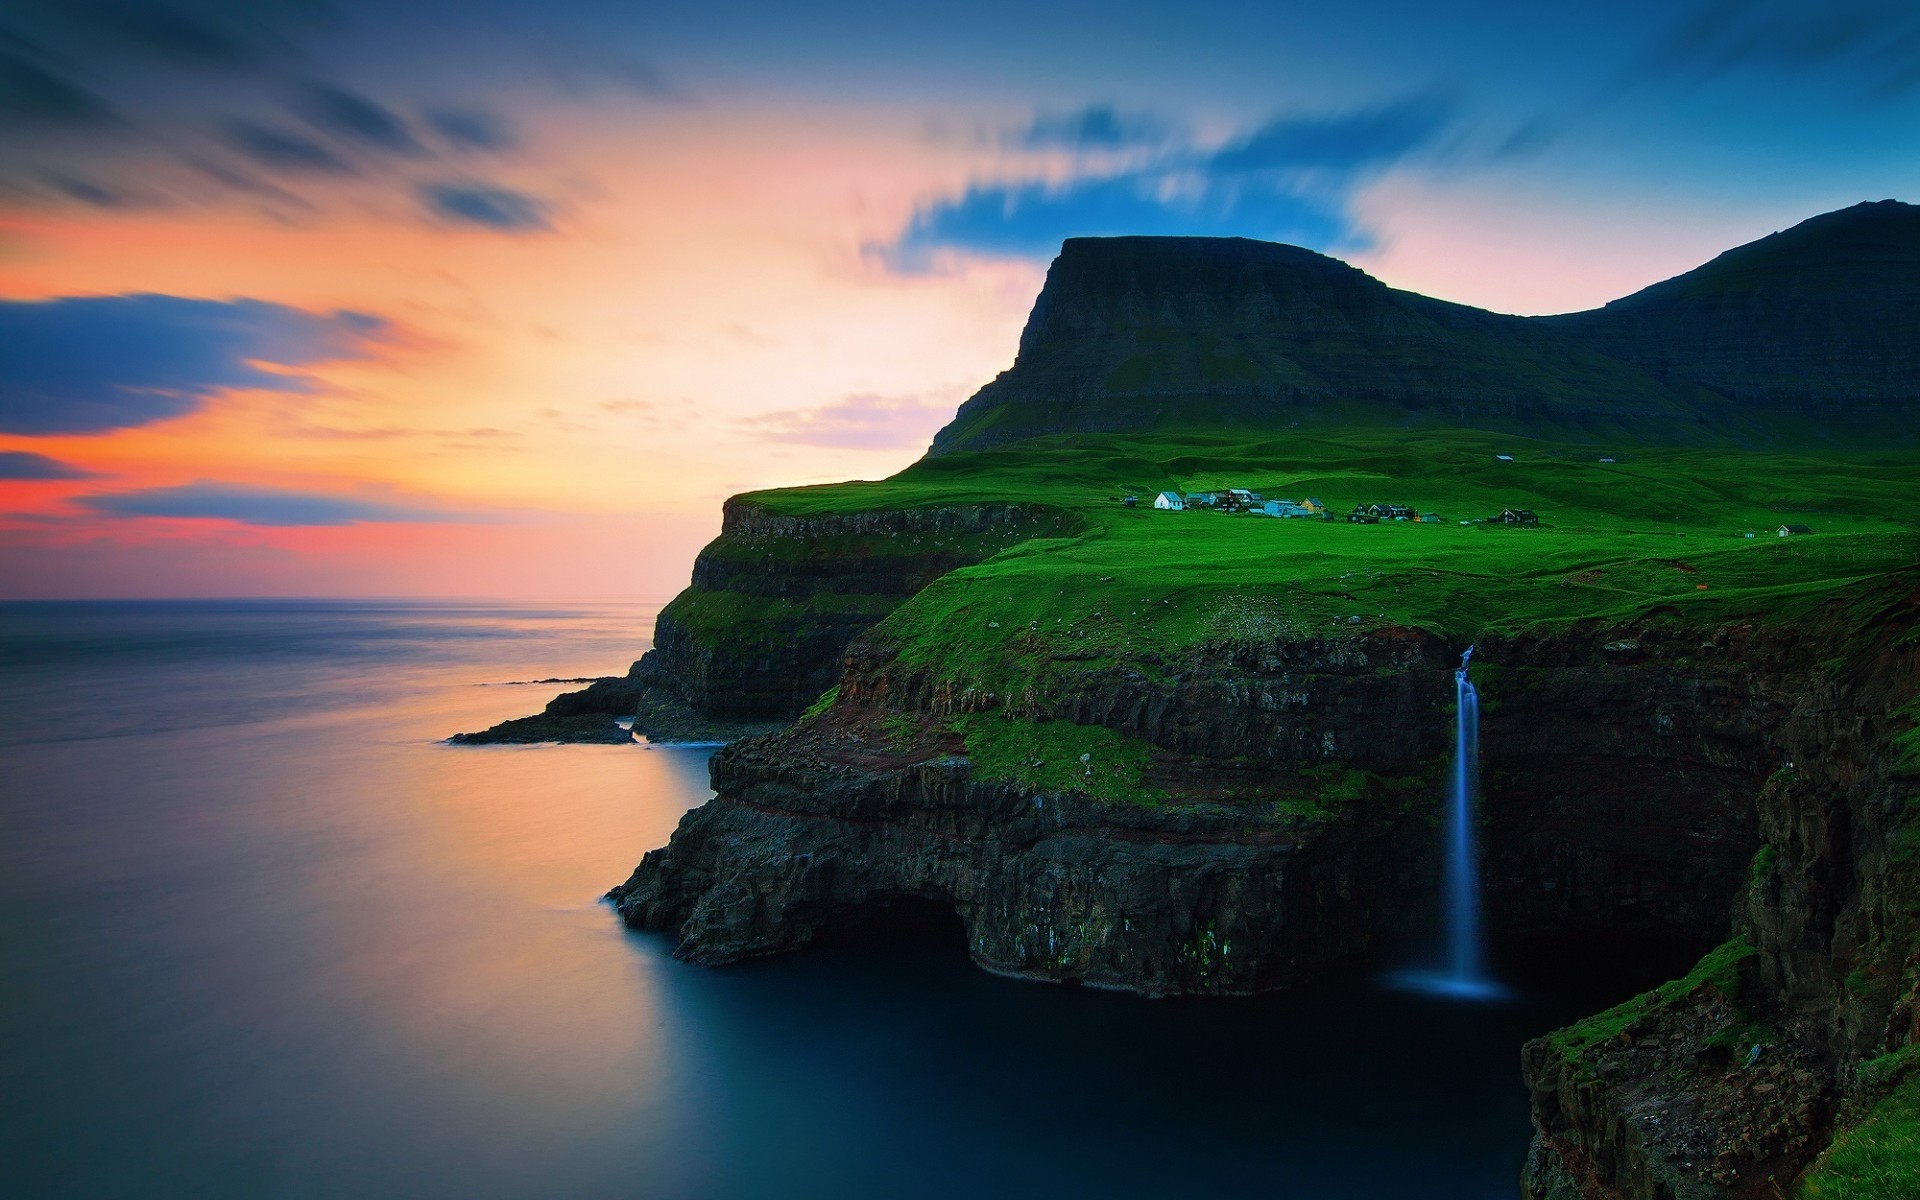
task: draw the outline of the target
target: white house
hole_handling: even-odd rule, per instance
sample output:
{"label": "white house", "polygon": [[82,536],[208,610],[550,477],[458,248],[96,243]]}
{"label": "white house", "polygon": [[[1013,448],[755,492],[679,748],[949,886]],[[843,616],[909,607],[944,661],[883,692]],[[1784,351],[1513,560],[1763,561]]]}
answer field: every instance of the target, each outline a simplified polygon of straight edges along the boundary
{"label": "white house", "polygon": [[1808,526],[1801,524],[1783,524],[1778,528],[1777,535],[1782,538],[1807,534],[1811,532]]}
{"label": "white house", "polygon": [[1185,502],[1180,494],[1169,491],[1162,491],[1156,496],[1153,506],[1157,510],[1181,511],[1186,508]]}
{"label": "white house", "polygon": [[1496,454],[1496,461],[1507,462],[1514,462],[1513,456],[1506,454]]}

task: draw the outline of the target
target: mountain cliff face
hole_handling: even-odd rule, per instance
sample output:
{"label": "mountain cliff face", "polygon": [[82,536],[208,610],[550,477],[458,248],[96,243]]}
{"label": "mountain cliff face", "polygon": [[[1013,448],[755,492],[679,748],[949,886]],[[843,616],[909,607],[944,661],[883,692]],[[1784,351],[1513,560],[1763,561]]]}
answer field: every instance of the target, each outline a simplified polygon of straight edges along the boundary
{"label": "mountain cliff face", "polygon": [[1136,238],[1071,239],[1050,270],[1011,368],[979,391],[935,437],[930,454],[977,450],[1052,433],[1121,431],[1216,422],[1279,429],[1295,424],[1432,421],[1550,434],[1619,429],[1662,441],[1754,440],[1803,435],[1807,419],[1861,426],[1857,436],[1909,435],[1892,419],[1920,402],[1920,207],[1887,201],[1820,216],[1594,312],[1539,318],[1505,316],[1393,289],[1345,264],[1300,248],[1234,239]]}

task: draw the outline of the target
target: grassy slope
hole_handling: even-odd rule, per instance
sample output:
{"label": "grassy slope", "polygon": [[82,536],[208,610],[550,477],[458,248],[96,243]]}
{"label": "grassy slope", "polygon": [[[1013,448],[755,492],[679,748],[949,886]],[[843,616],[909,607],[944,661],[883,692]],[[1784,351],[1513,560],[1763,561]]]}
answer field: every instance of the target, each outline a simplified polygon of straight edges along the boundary
{"label": "grassy slope", "polygon": [[[1483,633],[1586,618],[1627,619],[1664,606],[1682,620],[1793,620],[1836,588],[1920,561],[1920,511],[1906,499],[1920,456],[1762,453],[1684,448],[1620,451],[1601,464],[1604,450],[1463,430],[1371,429],[1321,435],[1302,430],[1248,440],[1229,431],[1057,437],[921,462],[889,480],[754,493],[751,502],[794,515],[993,501],[1037,502],[1080,515],[1078,534],[1029,540],[941,579],[889,615],[873,635],[947,681],[1006,697],[1050,690],[1051,676],[1100,668],[1122,659],[1146,675],[1194,644],[1349,634],[1394,623],[1431,628],[1463,641]],[[975,716],[961,730],[983,776],[1149,802],[1167,800],[1144,781],[1150,747],[1112,732]],[[1399,502],[1442,514],[1446,523],[1372,525],[1121,507],[1119,496],[1247,486],[1273,497],[1317,496],[1340,515],[1360,502]],[[1353,781],[1336,775],[1294,798],[1303,815],[1336,812],[1352,801]],[[1537,529],[1459,523],[1509,507],[1531,507],[1542,516]],[[1813,526],[1814,535],[1780,540],[1773,531],[1787,521]]]}
{"label": "grassy slope", "polygon": [[1793,1193],[1797,1200],[1909,1200],[1920,1193],[1920,1074],[1913,1074],[1920,1045],[1911,1045],[1860,1066],[1862,1085],[1878,1092],[1882,1085],[1873,1077],[1884,1074],[1896,1081],[1881,1099],[1853,1120],[1845,1121],[1834,1141],[1802,1175]]}
{"label": "grassy slope", "polygon": [[[1703,988],[1710,988],[1732,1002],[1739,998],[1738,974],[1741,963],[1755,954],[1753,947],[1743,938],[1736,938],[1708,953],[1684,976],[1548,1035],[1549,1044],[1585,1078],[1592,1078],[1587,1053],[1591,1047],[1619,1039],[1664,1009],[1686,999]],[[1745,1051],[1758,1039],[1742,1037],[1749,1029],[1728,1030],[1727,1049]]]}
{"label": "grassy slope", "polygon": [[[893,614],[881,629],[907,654],[958,679],[999,690],[1052,649],[1098,654],[1174,649],[1202,640],[1283,634],[1309,636],[1389,624],[1419,625],[1458,637],[1586,617],[1628,618],[1665,604],[1701,622],[1743,616],[1789,618],[1841,585],[1920,561],[1920,513],[1908,496],[1920,459],[1909,454],[1769,453],[1699,449],[1622,450],[1606,465],[1599,450],[1470,431],[1377,429],[1243,440],[1228,432],[1060,437],[923,462],[888,480],[758,493],[751,499],[775,511],[798,513],[920,506],[983,500],[1025,500],[1081,512],[1087,525],[1076,537],[1032,540],[943,579]],[[1245,485],[1273,497],[1318,496],[1339,514],[1360,502],[1401,502],[1441,513],[1446,523],[1363,525],[1123,508],[1116,497]],[[1507,507],[1533,507],[1544,524],[1529,529],[1458,523]],[[1814,536],[1780,540],[1773,531],[1785,521],[1811,525]]]}

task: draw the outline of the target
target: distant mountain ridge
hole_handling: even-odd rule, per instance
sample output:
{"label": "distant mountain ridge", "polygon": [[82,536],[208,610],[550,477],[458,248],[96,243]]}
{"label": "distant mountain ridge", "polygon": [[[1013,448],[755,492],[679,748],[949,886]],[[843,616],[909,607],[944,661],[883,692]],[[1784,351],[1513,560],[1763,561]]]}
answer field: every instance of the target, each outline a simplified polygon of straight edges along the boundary
{"label": "distant mountain ridge", "polygon": [[1701,267],[1591,311],[1544,317],[1508,316],[1392,288],[1344,262],[1299,247],[1241,239],[1152,237],[1076,238],[1065,242],[1029,317],[1014,365],[974,395],[935,437],[929,455],[982,449],[1055,433],[1143,430],[1166,425],[1242,424],[1255,427],[1432,422],[1564,436],[1635,436],[1670,442],[1765,442],[1812,437],[1916,441],[1920,414],[1920,207],[1888,200],[1828,213],[1728,252]]}

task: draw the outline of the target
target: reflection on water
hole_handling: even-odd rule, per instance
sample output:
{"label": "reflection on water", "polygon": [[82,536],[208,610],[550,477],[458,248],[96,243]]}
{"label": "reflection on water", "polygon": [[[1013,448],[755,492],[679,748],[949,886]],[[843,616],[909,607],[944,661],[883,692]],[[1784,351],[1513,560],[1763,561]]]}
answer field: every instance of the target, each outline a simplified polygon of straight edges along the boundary
{"label": "reflection on water", "polygon": [[1528,1129],[1516,1068],[1518,1042],[1620,990],[1556,986],[1549,997],[1463,1010],[1353,982],[1244,1003],[1164,1002],[1011,982],[976,972],[953,948],[851,946],[719,972],[674,964],[660,938],[625,933],[597,898],[706,796],[706,749],[589,746],[449,748],[436,739],[534,709],[558,688],[475,685],[623,670],[651,624],[651,607],[535,610],[447,605],[184,604],[0,605],[0,1152],[9,1196],[886,1196],[1243,1194],[1313,1197],[1511,1197]]}

